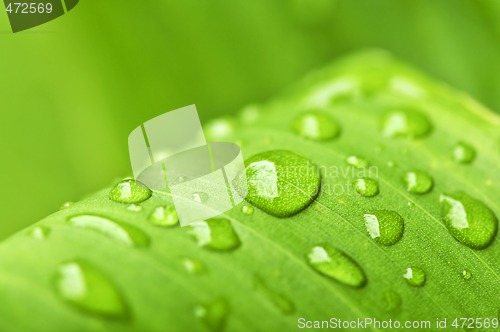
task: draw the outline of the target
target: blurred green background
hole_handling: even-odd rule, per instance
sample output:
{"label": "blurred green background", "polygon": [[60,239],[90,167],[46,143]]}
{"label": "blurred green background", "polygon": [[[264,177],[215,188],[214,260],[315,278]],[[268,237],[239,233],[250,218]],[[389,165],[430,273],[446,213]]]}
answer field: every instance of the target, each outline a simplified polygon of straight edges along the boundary
{"label": "blurred green background", "polygon": [[82,0],[75,9],[62,17],[39,27],[15,34],[11,33],[5,11],[0,12],[0,112],[1,116],[0,145],[2,153],[0,198],[2,206],[1,239],[57,210],[64,201],[78,199],[109,184],[117,177],[130,174],[126,137],[137,125],[157,115],[195,102],[203,120],[235,112],[247,103],[261,102],[284,89],[307,72],[351,51],[373,47],[383,48],[441,80],[466,91],[496,111],[500,109],[500,1],[496,0],[254,0],[212,0],[152,1]]}

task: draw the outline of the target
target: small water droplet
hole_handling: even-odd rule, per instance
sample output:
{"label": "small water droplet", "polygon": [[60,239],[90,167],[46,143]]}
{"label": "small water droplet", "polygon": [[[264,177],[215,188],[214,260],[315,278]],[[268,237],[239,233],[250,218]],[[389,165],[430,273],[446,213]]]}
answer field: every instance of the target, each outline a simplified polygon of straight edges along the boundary
{"label": "small water droplet", "polygon": [[346,159],[347,164],[354,167],[360,168],[364,168],[368,167],[369,164],[368,163],[365,159],[355,156],[348,156]]}
{"label": "small water droplet", "polygon": [[319,245],[312,248],[307,255],[307,261],[316,271],[351,287],[360,287],[364,286],[366,282],[366,278],[363,271],[357,263],[353,259],[343,252],[333,247],[326,245]]}
{"label": "small water droplet", "polygon": [[238,236],[234,230],[229,220],[222,218],[213,218],[208,220],[196,222],[190,225],[190,233],[197,242],[199,246],[210,249],[222,251],[233,250],[240,246],[241,242]]}
{"label": "small water droplet", "polygon": [[442,194],[440,197],[441,208],[443,220],[451,235],[455,237],[458,241],[467,246],[474,249],[484,249],[492,242],[497,232],[498,222],[497,218],[491,209],[481,202],[462,192],[458,192],[451,194]]}
{"label": "small water droplet", "polygon": [[61,264],[58,268],[55,278],[55,288],[57,293],[62,299],[83,310],[91,314],[101,315],[111,318],[125,318],[128,312],[127,307],[120,293],[113,283],[104,274],[91,264],[85,261],[78,259]]}
{"label": "small water droplet", "polygon": [[211,331],[221,331],[224,329],[229,312],[229,305],[227,301],[223,298],[219,298],[209,303],[198,305],[195,309],[195,317],[202,321],[203,324]]}
{"label": "small water droplet", "polygon": [[383,135],[389,137],[405,137],[416,138],[425,136],[431,132],[432,126],[427,116],[418,111],[407,109],[401,109],[389,112],[383,117],[382,128]]}
{"label": "small water droplet", "polygon": [[117,184],[111,191],[109,195],[109,198],[114,201],[120,203],[125,203],[129,204],[134,203],[139,203],[148,199],[151,197],[152,193],[148,188],[141,184],[131,179],[127,179]]}
{"label": "small water droplet", "polygon": [[208,199],[209,198],[208,194],[207,194],[203,192],[196,192],[192,194],[192,199],[197,202],[200,203],[205,203]]}
{"label": "small water droplet", "polygon": [[66,209],[70,207],[75,203],[71,201],[66,201],[68,202],[64,202],[60,207],[60,210],[62,210]]}
{"label": "small water droplet", "polygon": [[413,207],[415,204],[413,202],[409,201],[408,200],[407,204],[409,207]]}
{"label": "small water droplet", "polygon": [[390,290],[383,292],[383,297],[384,307],[385,311],[395,313],[399,312],[401,308],[402,300],[400,295],[394,291]]}
{"label": "small water droplet", "polygon": [[340,127],[334,118],[331,117],[328,113],[319,111],[310,111],[299,114],[292,123],[292,130],[299,135],[305,138],[315,140],[327,140],[336,137],[340,132]]}
{"label": "small water droplet", "polygon": [[200,260],[187,257],[183,257],[185,258],[182,258],[182,263],[187,272],[191,274],[196,275],[201,274],[206,272],[206,269],[204,265]]}
{"label": "small water droplet", "polygon": [[246,176],[248,191],[246,199],[255,206],[276,217],[289,217],[297,213],[310,205],[318,194],[320,189],[320,176],[318,167],[309,160],[292,152],[283,150],[276,150],[259,154],[249,158],[246,162],[246,170],[235,179],[235,186],[237,189],[242,187],[243,177]]}
{"label": "small water droplet", "polygon": [[145,247],[149,245],[149,237],[141,230],[131,225],[115,221],[105,217],[96,215],[83,214],[70,217],[68,220],[69,223],[77,227],[98,232],[114,240],[129,246]]}
{"label": "small water droplet", "polygon": [[269,287],[259,276],[255,276],[254,280],[254,284],[255,288],[268,298],[271,303],[279,309],[282,313],[286,315],[291,314],[295,311],[295,306],[293,302],[289,298],[282,294],[276,292]]}
{"label": "small water droplet", "polygon": [[167,206],[159,206],[154,209],[149,218],[149,223],[159,226],[165,226],[169,227],[178,224],[178,216],[175,208]]}
{"label": "small water droplet", "polygon": [[476,153],[475,149],[470,145],[464,142],[458,142],[453,148],[453,159],[458,163],[464,164],[468,164],[470,163],[475,159]]}
{"label": "small water droplet", "polygon": [[29,232],[29,235],[33,238],[38,240],[42,240],[47,238],[50,232],[50,230],[48,227],[44,226],[36,226],[32,228],[31,228]]}
{"label": "small water droplet", "polygon": [[361,195],[365,197],[372,197],[378,194],[379,192],[379,188],[378,183],[376,180],[369,178],[358,178],[354,183],[354,187],[356,191],[357,192]]}
{"label": "small water droplet", "polygon": [[405,174],[404,179],[407,191],[418,194],[423,194],[428,193],[432,189],[433,185],[433,180],[430,175],[424,172],[420,171],[410,171]]}
{"label": "small water droplet", "polygon": [[395,244],[402,238],[404,230],[404,220],[397,212],[388,210],[378,210],[368,214],[364,214],[365,226],[371,238],[381,244],[388,246]]}
{"label": "small water droplet", "polygon": [[143,207],[140,205],[136,204],[132,204],[127,207],[127,210],[135,212],[139,212],[142,211]]}
{"label": "small water droplet", "polygon": [[420,287],[424,285],[426,281],[426,275],[425,271],[420,268],[416,267],[408,267],[403,277],[407,282],[410,286]]}
{"label": "small water droplet", "polygon": [[240,113],[240,119],[243,123],[248,124],[250,124],[255,123],[260,116],[260,113],[259,106],[255,105],[249,105],[244,108]]}
{"label": "small water droplet", "polygon": [[234,119],[228,118],[218,118],[220,119],[215,119],[207,123],[204,127],[204,132],[208,141],[213,141],[221,140],[225,139],[233,133],[237,127],[237,123]]}
{"label": "small water droplet", "polygon": [[242,213],[246,215],[252,215],[254,211],[254,208],[248,205],[243,205],[241,208]]}
{"label": "small water droplet", "polygon": [[463,279],[468,280],[472,278],[472,274],[471,272],[467,270],[463,270],[462,273],[462,275]]}

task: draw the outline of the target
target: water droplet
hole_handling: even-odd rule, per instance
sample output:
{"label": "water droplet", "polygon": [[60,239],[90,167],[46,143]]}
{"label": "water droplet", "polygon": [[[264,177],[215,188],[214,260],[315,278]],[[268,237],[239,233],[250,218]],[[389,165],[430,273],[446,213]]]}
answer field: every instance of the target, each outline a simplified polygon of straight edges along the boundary
{"label": "water droplet", "polygon": [[422,137],[430,133],[432,126],[427,116],[418,111],[407,109],[402,109],[400,110],[395,110],[388,113],[383,117],[382,131],[384,136],[391,137],[408,137],[413,138]]}
{"label": "water droplet", "polygon": [[404,179],[407,191],[418,194],[423,194],[427,193],[432,189],[433,185],[433,180],[430,175],[424,172],[420,171],[410,171],[405,174]]}
{"label": "water droplet", "polygon": [[236,188],[241,188],[242,177],[246,175],[248,191],[246,199],[255,206],[276,217],[288,217],[294,215],[308,206],[312,203],[319,192],[320,186],[320,175],[317,166],[309,160],[289,151],[280,150],[261,153],[250,158],[246,162],[246,166],[245,172],[235,179],[235,184]]}
{"label": "water droplet", "polygon": [[403,277],[407,282],[410,286],[420,287],[424,285],[426,281],[426,275],[425,271],[420,268],[416,267],[407,267],[406,272],[403,276]]}
{"label": "water droplet", "polygon": [[175,208],[167,206],[159,206],[154,209],[149,218],[149,223],[159,226],[173,226],[178,224],[178,216]]}
{"label": "water droplet", "polygon": [[415,204],[413,202],[409,201],[408,200],[407,204],[409,207],[413,207]]}
{"label": "water droplet", "polygon": [[357,192],[361,195],[367,197],[371,197],[377,195],[379,192],[379,188],[378,183],[376,180],[369,178],[358,178],[354,183],[354,187],[356,191]]}
{"label": "water droplet", "polygon": [[440,197],[442,216],[445,224],[451,235],[463,244],[474,249],[484,249],[492,242],[497,232],[498,221],[493,211],[481,202],[462,192],[457,192],[452,194],[442,194]]}
{"label": "water droplet", "polygon": [[221,140],[225,139],[233,133],[237,127],[237,123],[234,119],[228,118],[218,118],[220,119],[215,119],[207,123],[204,127],[204,132],[208,141],[213,141]]}
{"label": "water droplet", "polygon": [[44,226],[36,226],[32,228],[31,228],[29,232],[29,235],[33,238],[38,240],[42,240],[47,238],[50,232],[50,230],[48,227]]}
{"label": "water droplet", "polygon": [[139,212],[143,209],[141,205],[136,204],[132,204],[127,207],[127,210],[135,212]]}
{"label": "water droplet", "polygon": [[64,300],[89,313],[114,318],[124,318],[127,314],[127,307],[120,293],[113,283],[100,271],[92,265],[82,260],[74,260],[61,264],[58,268],[55,278],[55,288],[59,296]]}
{"label": "water droplet", "polygon": [[64,202],[60,207],[60,210],[62,210],[66,209],[70,207],[75,203],[71,201],[66,201],[68,202]]}
{"label": "water droplet", "polygon": [[117,184],[111,191],[109,195],[110,199],[116,202],[123,203],[139,203],[146,200],[151,197],[152,193],[148,188],[137,182],[131,179],[127,179]]}
{"label": "water droplet", "polygon": [[243,205],[241,208],[242,213],[246,215],[252,215],[254,211],[254,208],[248,205]]}
{"label": "water droplet", "polygon": [[248,124],[250,124],[255,123],[260,116],[260,113],[259,106],[255,105],[249,105],[244,108],[240,113],[240,119],[243,123]]}
{"label": "water droplet", "polygon": [[400,311],[402,302],[401,296],[397,293],[394,291],[390,290],[383,292],[383,297],[384,307],[385,311],[390,312],[396,313]]}
{"label": "water droplet", "polygon": [[468,280],[472,278],[472,275],[470,271],[464,270],[463,269],[462,274],[463,279]]}
{"label": "water droplet", "polygon": [[196,240],[199,246],[210,249],[218,250],[222,251],[233,250],[240,246],[241,242],[238,236],[234,230],[229,220],[222,218],[213,218],[208,220],[196,222],[190,225],[190,233]]}
{"label": "water droplet", "polygon": [[343,252],[333,247],[326,245],[319,245],[312,248],[307,255],[307,262],[317,271],[322,274],[349,286],[356,287],[360,287],[364,286],[366,282],[366,278],[363,271],[357,263],[353,259]]}
{"label": "water droplet", "polygon": [[305,138],[315,140],[327,140],[336,137],[340,132],[340,127],[336,121],[328,113],[319,111],[310,111],[299,114],[292,123],[292,129],[299,135]]}
{"label": "water droplet", "polygon": [[470,163],[475,159],[476,153],[475,149],[470,145],[466,143],[462,142],[458,142],[453,148],[453,158],[456,162],[464,164],[468,164]]}
{"label": "water droplet", "polygon": [[209,198],[208,194],[207,194],[203,192],[196,192],[192,194],[192,199],[197,202],[200,203],[205,203],[208,199]]}
{"label": "water droplet", "polygon": [[229,306],[227,301],[223,298],[219,298],[209,303],[200,305],[195,308],[195,317],[202,321],[203,324],[211,331],[221,331],[224,329],[229,312]]}
{"label": "water droplet", "polygon": [[378,210],[368,214],[364,214],[365,226],[371,238],[381,244],[388,246],[395,244],[402,238],[404,230],[404,220],[397,212],[388,210]]}
{"label": "water droplet", "polygon": [[115,221],[101,216],[84,214],[86,215],[79,215],[73,216],[68,219],[68,222],[74,226],[98,232],[114,240],[129,246],[145,247],[149,245],[149,237],[141,230],[131,225]]}
{"label": "water droplet", "polygon": [[203,263],[199,260],[191,258],[185,257],[183,258],[182,259],[182,263],[185,269],[191,274],[196,275],[201,274],[206,272],[206,269]]}
{"label": "water droplet", "polygon": [[263,280],[261,277],[255,276],[254,280],[254,284],[255,288],[268,298],[271,303],[275,306],[284,314],[292,314],[295,310],[295,306],[293,302],[284,295],[276,292],[270,288]]}
{"label": "water droplet", "polygon": [[347,164],[351,166],[360,168],[364,168],[368,167],[369,164],[368,163],[365,159],[355,156],[348,156],[346,160]]}

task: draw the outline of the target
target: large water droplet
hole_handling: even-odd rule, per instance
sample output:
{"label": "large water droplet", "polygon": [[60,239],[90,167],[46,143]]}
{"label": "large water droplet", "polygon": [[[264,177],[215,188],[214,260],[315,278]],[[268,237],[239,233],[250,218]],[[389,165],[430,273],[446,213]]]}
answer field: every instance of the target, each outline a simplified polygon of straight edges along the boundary
{"label": "large water droplet", "polygon": [[399,214],[394,211],[386,210],[378,210],[368,214],[364,214],[365,225],[370,237],[379,243],[388,246],[392,245],[399,241],[402,238],[404,230],[404,220]]}
{"label": "large water droplet", "polygon": [[415,138],[424,136],[430,133],[432,126],[427,116],[418,111],[407,109],[402,109],[400,110],[395,110],[387,113],[383,118],[382,127],[383,135],[390,137],[406,137]]}
{"label": "large water droplet", "polygon": [[197,275],[206,272],[206,269],[204,264],[200,260],[192,258],[187,257],[183,257],[185,258],[182,258],[182,263],[185,269],[191,274]]}
{"label": "large water droplet", "polygon": [[420,268],[416,267],[408,267],[403,277],[407,282],[410,286],[420,287],[424,285],[426,281],[426,275],[425,271]]}
{"label": "large water droplet", "polygon": [[356,156],[348,156],[346,159],[347,164],[354,167],[360,168],[364,168],[368,167],[369,163],[364,159]]}
{"label": "large water droplet", "polygon": [[221,298],[208,303],[200,305],[195,308],[195,315],[198,319],[202,321],[205,326],[211,331],[221,331],[224,329],[229,312],[229,307],[228,303],[225,299]]}
{"label": "large water droplet", "polygon": [[98,232],[114,240],[129,246],[145,247],[149,245],[149,237],[141,230],[133,226],[124,223],[118,222],[102,216],[85,214],[83,215],[79,215],[73,216],[68,219],[69,223],[75,226]]}
{"label": "large water droplet", "polygon": [[36,226],[29,230],[29,235],[33,238],[38,240],[42,240],[47,238],[50,232],[50,230],[48,227],[44,226]]}
{"label": "large water droplet", "polygon": [[444,194],[440,196],[442,216],[445,224],[451,235],[455,237],[457,240],[473,249],[484,249],[492,242],[497,232],[498,221],[493,211],[481,202],[462,192],[458,192],[451,194]]}
{"label": "large water droplet", "polygon": [[120,182],[112,189],[109,195],[110,199],[116,202],[123,203],[139,203],[146,200],[151,197],[152,193],[148,188],[139,183],[133,180],[129,179]]}
{"label": "large water droplet", "polygon": [[269,287],[263,280],[261,277],[255,276],[254,280],[254,284],[255,288],[268,298],[271,303],[275,306],[284,314],[292,314],[295,310],[295,306],[293,302],[284,295],[276,292]]}
{"label": "large water droplet", "polygon": [[311,111],[299,114],[292,123],[292,129],[299,135],[308,139],[317,140],[327,140],[336,137],[340,131],[340,127],[336,121],[328,113],[319,111]]}
{"label": "large water droplet", "polygon": [[453,148],[453,158],[456,162],[464,164],[466,164],[470,163],[475,159],[476,153],[475,149],[470,145],[466,143],[462,142],[458,142]]}
{"label": "large water droplet", "polygon": [[356,191],[357,192],[361,195],[367,197],[372,197],[378,194],[379,192],[379,188],[378,183],[376,180],[369,178],[358,178],[354,183],[354,187]]}
{"label": "large water droplet", "polygon": [[160,226],[164,226],[169,227],[178,224],[178,216],[176,211],[173,207],[165,206],[160,206],[155,208],[149,218],[149,222],[155,225]]}
{"label": "large water droplet", "polygon": [[[246,174],[248,192],[246,199],[254,205],[272,215],[279,217],[289,217],[299,212],[311,204],[319,192],[320,186],[320,175],[317,166],[309,160],[289,151],[279,150],[262,153],[254,156],[245,161],[247,166],[244,173]],[[237,184],[242,181],[243,174],[236,179],[235,183],[237,188],[241,186]]]}
{"label": "large water droplet", "polygon": [[74,260],[61,264],[58,268],[55,278],[55,287],[58,295],[64,300],[89,313],[100,315],[112,318],[124,318],[127,314],[127,307],[120,293],[113,283],[100,271],[88,262],[81,260]]}
{"label": "large water droplet", "polygon": [[312,248],[307,255],[307,262],[317,271],[322,274],[349,286],[356,287],[360,287],[364,286],[366,282],[366,278],[363,271],[357,263],[353,259],[343,252],[333,247],[326,245],[319,245]]}
{"label": "large water droplet", "polygon": [[222,218],[213,218],[208,220],[192,223],[190,226],[191,229],[189,233],[195,238],[199,246],[206,248],[223,251],[236,249],[241,243],[229,220]]}
{"label": "large water droplet", "polygon": [[420,171],[410,171],[405,174],[404,179],[405,184],[408,191],[414,193],[421,194],[428,193],[432,189],[433,185],[433,179],[427,173]]}

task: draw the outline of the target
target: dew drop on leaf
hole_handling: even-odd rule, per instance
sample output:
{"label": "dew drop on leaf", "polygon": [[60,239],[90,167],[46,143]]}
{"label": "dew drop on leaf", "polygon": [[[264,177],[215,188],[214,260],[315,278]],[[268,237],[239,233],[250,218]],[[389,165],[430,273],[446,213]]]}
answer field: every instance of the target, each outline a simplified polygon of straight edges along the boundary
{"label": "dew drop on leaf", "polygon": [[418,194],[423,194],[428,193],[432,189],[433,185],[433,181],[432,177],[428,174],[424,172],[420,171],[410,171],[405,173],[404,180],[406,187],[407,191]]}
{"label": "dew drop on leaf", "polygon": [[242,213],[246,215],[252,215],[254,211],[253,207],[252,207],[248,205],[243,205],[241,208]]}
{"label": "dew drop on leaf", "polygon": [[393,313],[397,313],[399,312],[401,308],[402,302],[401,296],[396,292],[392,290],[388,290],[383,293],[383,307],[385,311]]}
{"label": "dew drop on leaf", "polygon": [[389,210],[378,210],[364,215],[365,226],[368,233],[372,239],[381,244],[388,246],[395,244],[402,238],[404,230],[404,220],[397,212]]}
{"label": "dew drop on leaf", "polygon": [[284,314],[292,314],[295,310],[295,306],[293,302],[289,298],[284,295],[273,290],[265,283],[263,279],[258,276],[255,276],[254,281],[254,287],[266,297],[267,297],[272,304],[279,310]]}
{"label": "dew drop on leaf", "polygon": [[346,157],[346,161],[348,165],[359,168],[365,168],[369,166],[368,162],[364,159],[353,155]]}
{"label": "dew drop on leaf", "polygon": [[208,303],[207,303],[196,306],[194,313],[196,318],[200,320],[210,331],[221,331],[224,329],[229,312],[229,305],[226,299],[220,298]]}
{"label": "dew drop on leaf", "polygon": [[187,257],[183,257],[182,260],[182,264],[188,273],[189,272],[190,274],[197,275],[206,272],[206,269],[204,264],[200,260],[192,258]]}
{"label": "dew drop on leaf", "polygon": [[416,138],[425,136],[431,132],[432,126],[427,116],[418,111],[409,109],[400,109],[391,111],[385,114],[382,121],[382,131],[384,136],[389,137],[403,137]]}
{"label": "dew drop on leaf", "polygon": [[134,203],[139,203],[146,200],[151,197],[152,193],[150,189],[139,183],[131,179],[127,179],[117,184],[111,191],[109,195],[110,199],[116,202],[129,204]]}
{"label": "dew drop on leaf", "polygon": [[424,285],[426,281],[426,275],[425,271],[420,268],[416,267],[408,267],[403,277],[407,282],[410,286],[420,287]]}
{"label": "dew drop on leaf", "polygon": [[137,204],[130,204],[127,208],[127,210],[135,212],[139,212],[143,209],[141,205]]}
{"label": "dew drop on leaf", "polygon": [[237,127],[237,123],[234,119],[228,118],[220,118],[209,121],[204,127],[204,132],[206,136],[207,140],[212,141],[224,140],[234,132]]}
{"label": "dew drop on leaf", "polygon": [[71,201],[66,201],[68,202],[64,202],[60,207],[60,210],[62,210],[66,209],[70,207],[75,203]]}
{"label": "dew drop on leaf", "polygon": [[364,273],[360,266],[353,259],[343,252],[331,246],[325,245],[318,245],[311,248],[306,257],[307,261],[314,270],[326,276],[352,287],[360,287],[364,286],[366,282],[366,278]]}
{"label": "dew drop on leaf", "polygon": [[105,274],[89,263],[82,260],[78,259],[61,264],[58,268],[55,277],[55,288],[58,295],[64,300],[81,309],[90,314],[94,314],[104,316],[111,318],[123,318],[127,316],[127,307],[120,293],[114,284],[108,278]]}
{"label": "dew drop on leaf", "polygon": [[69,217],[68,222],[72,225],[83,229],[90,230],[100,233],[116,241],[129,246],[141,247],[145,247],[149,245],[149,237],[141,230],[134,226],[112,220],[102,216],[85,214]]}
{"label": "dew drop on leaf", "polygon": [[358,178],[354,183],[354,188],[358,194],[359,194],[365,197],[372,197],[378,194],[379,192],[379,186],[377,181],[373,179],[369,178]]}
{"label": "dew drop on leaf", "polygon": [[472,274],[471,272],[467,270],[463,270],[462,272],[462,276],[464,280],[470,280],[472,278]]}
{"label": "dew drop on leaf", "polygon": [[462,192],[458,192],[450,194],[443,194],[440,196],[441,212],[444,223],[451,235],[455,237],[458,241],[467,246],[474,249],[484,249],[492,242],[497,232],[498,224],[498,220],[493,211],[481,202]]}
{"label": "dew drop on leaf", "polygon": [[208,199],[209,198],[208,194],[207,194],[203,192],[196,192],[192,194],[192,199],[197,202],[200,203],[205,203]]}
{"label": "dew drop on leaf", "polygon": [[30,236],[35,239],[40,240],[46,239],[48,236],[50,232],[50,230],[48,227],[44,226],[35,226],[29,230],[29,236]]}
{"label": "dew drop on leaf", "polygon": [[223,251],[233,250],[240,246],[241,242],[238,236],[234,230],[229,220],[222,218],[213,218],[208,220],[196,222],[191,224],[189,233],[197,242],[200,247],[216,250]]}
{"label": "dew drop on leaf", "polygon": [[336,120],[329,115],[328,113],[320,111],[310,111],[299,114],[292,122],[292,128],[296,134],[308,139],[315,140],[328,140],[336,137],[340,132],[340,127]]}
{"label": "dew drop on leaf", "polygon": [[153,225],[170,227],[178,224],[178,216],[175,208],[168,206],[157,206],[153,211],[149,217],[148,221]]}
{"label": "dew drop on leaf", "polygon": [[249,158],[246,162],[246,170],[235,179],[235,187],[238,188],[242,186],[237,184],[242,182],[242,176],[246,176],[248,191],[246,199],[255,206],[276,217],[289,217],[297,213],[310,205],[318,194],[320,189],[320,174],[317,166],[309,160],[292,152],[283,150],[276,150],[259,154]]}
{"label": "dew drop on leaf", "polygon": [[453,159],[458,163],[464,164],[468,164],[470,163],[475,159],[476,153],[475,149],[470,145],[466,143],[462,142],[458,142],[453,148],[452,152],[453,156]]}

